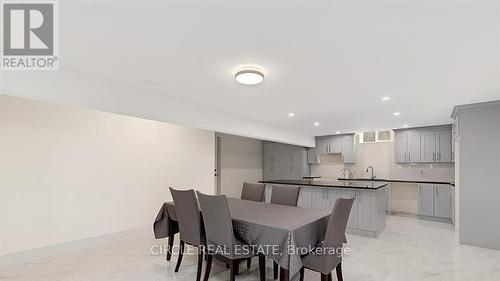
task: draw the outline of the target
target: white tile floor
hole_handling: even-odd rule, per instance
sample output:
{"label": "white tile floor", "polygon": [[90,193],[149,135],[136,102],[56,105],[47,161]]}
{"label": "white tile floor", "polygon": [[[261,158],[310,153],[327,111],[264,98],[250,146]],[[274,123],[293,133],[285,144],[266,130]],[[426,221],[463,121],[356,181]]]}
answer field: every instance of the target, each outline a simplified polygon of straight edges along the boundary
{"label": "white tile floor", "polygon": [[[399,281],[422,280],[496,280],[500,280],[500,251],[458,245],[456,236],[450,224],[422,221],[415,218],[396,216],[389,216],[386,229],[378,239],[366,238],[348,234],[349,245],[352,249],[352,255],[344,257],[344,280],[389,280]],[[190,281],[195,280],[196,256],[185,256],[180,271],[174,274],[176,255],[170,262],[166,262],[164,256],[150,255],[150,247],[158,242],[165,244],[164,240],[153,240],[150,227],[58,246],[7,257],[0,258],[0,281],[43,280],[90,280],[94,281],[107,280],[133,281],[142,280],[174,280]],[[258,280],[257,260],[254,260],[251,270],[247,271],[242,268],[242,274],[236,279],[243,281]],[[228,280],[228,271],[221,265],[215,265],[212,270],[211,281]],[[319,280],[319,275],[306,271],[306,280]],[[267,279],[272,280],[271,262],[268,262]]]}

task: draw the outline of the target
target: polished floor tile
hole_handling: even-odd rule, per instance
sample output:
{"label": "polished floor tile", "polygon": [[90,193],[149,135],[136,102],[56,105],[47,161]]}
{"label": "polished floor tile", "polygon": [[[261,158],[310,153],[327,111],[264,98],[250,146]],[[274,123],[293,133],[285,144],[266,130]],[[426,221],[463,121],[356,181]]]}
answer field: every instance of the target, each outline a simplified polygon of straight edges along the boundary
{"label": "polished floor tile", "polygon": [[[476,280],[500,280],[500,251],[460,245],[451,225],[442,223],[424,221],[409,217],[397,216],[388,216],[387,227],[378,239],[368,238],[348,234],[348,246],[352,253],[344,258],[343,264],[344,280],[375,281],[375,280],[398,281],[422,280],[426,281],[453,280],[467,281]],[[158,280],[187,281],[195,280],[197,256],[185,256],[180,271],[174,274],[175,263],[177,256],[173,256],[168,263],[163,255],[155,255],[151,253],[151,248],[158,243],[163,244],[165,240],[153,240],[150,227],[43,249],[0,258],[0,281],[57,281],[61,280],[84,281],[118,280],[123,281],[149,280],[154,281]],[[243,281],[258,280],[258,270],[257,262],[255,258],[249,271],[242,265],[241,274],[237,279]],[[229,280],[228,272],[222,264],[216,264],[212,269],[211,280],[218,281]],[[319,280],[319,274],[306,271],[306,280]],[[272,265],[270,260],[267,264],[267,279],[272,280]]]}

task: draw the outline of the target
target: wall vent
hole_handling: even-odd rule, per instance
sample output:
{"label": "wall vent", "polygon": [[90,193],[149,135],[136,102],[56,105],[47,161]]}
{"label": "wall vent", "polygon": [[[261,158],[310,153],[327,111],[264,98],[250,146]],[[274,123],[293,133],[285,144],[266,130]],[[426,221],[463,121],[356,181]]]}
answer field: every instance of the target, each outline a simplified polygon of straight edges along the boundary
{"label": "wall vent", "polygon": [[372,132],[364,132],[363,135],[363,141],[364,143],[375,142],[376,140],[376,132],[374,131],[370,131]]}
{"label": "wall vent", "polygon": [[377,141],[389,141],[391,140],[391,136],[390,131],[378,131],[377,134]]}

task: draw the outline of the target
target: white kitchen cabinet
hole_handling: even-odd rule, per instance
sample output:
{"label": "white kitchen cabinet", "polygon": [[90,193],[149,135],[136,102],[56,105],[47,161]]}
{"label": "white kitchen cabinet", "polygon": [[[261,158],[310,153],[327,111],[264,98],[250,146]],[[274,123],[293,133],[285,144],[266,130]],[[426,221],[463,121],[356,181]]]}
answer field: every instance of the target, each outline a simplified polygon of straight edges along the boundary
{"label": "white kitchen cabinet", "polygon": [[269,163],[264,163],[263,168],[263,180],[270,180],[274,179],[273,176],[273,172],[274,168],[273,164]]}
{"label": "white kitchen cabinet", "polygon": [[408,162],[412,163],[416,163],[420,162],[421,158],[421,144],[420,146],[421,136],[420,131],[409,131],[407,132],[408,136]]}
{"label": "white kitchen cabinet", "polygon": [[263,146],[262,150],[263,156],[263,179],[266,180],[291,179],[300,179],[304,176],[309,176],[309,168],[307,164],[307,149],[303,147],[289,145],[285,144],[269,142],[263,142]]}
{"label": "white kitchen cabinet", "polygon": [[266,203],[270,203],[272,194],[272,185],[268,184],[266,184],[265,189],[264,196],[264,200]]}
{"label": "white kitchen cabinet", "polygon": [[341,197],[344,198],[355,198],[351,211],[348,222],[347,227],[358,229],[358,200],[359,194],[357,191],[349,189],[342,189],[341,192]]}
{"label": "white kitchen cabinet", "polygon": [[435,211],[434,216],[442,218],[447,218],[451,219],[453,216],[453,209],[454,191],[452,186],[448,185],[435,185],[435,196],[434,200],[435,204]]}
{"label": "white kitchen cabinet", "polygon": [[273,143],[267,142],[263,142],[263,148],[262,146],[263,152],[263,162],[266,163],[272,163],[273,161],[273,153],[272,155],[273,149]]}
{"label": "white kitchen cabinet", "polygon": [[418,215],[423,217],[421,218],[431,219],[436,218],[441,220],[445,219],[445,221],[451,222],[453,217],[454,209],[454,190],[451,185],[441,184],[419,184],[419,200],[418,204],[419,206]]}
{"label": "white kitchen cabinet", "polygon": [[338,198],[341,198],[341,190],[339,189],[332,188],[327,190],[326,191],[326,201],[325,203],[326,209],[332,211],[334,207],[335,203]]}
{"label": "white kitchen cabinet", "polygon": [[356,198],[359,203],[358,206],[358,228],[362,230],[369,231],[375,231],[376,227],[376,213],[372,211],[377,209],[377,205],[376,196],[375,192],[371,192],[365,191],[367,192],[359,192],[357,198]]}
{"label": "white kitchen cabinet", "polygon": [[311,187],[303,187],[305,186],[301,187],[299,195],[298,204],[297,206],[303,208],[311,208],[312,204],[312,194]]}
{"label": "white kitchen cabinet", "polygon": [[424,216],[434,216],[434,185],[432,184],[419,184],[418,188],[419,188],[418,214]]}
{"label": "white kitchen cabinet", "polygon": [[327,208],[326,203],[326,196],[327,190],[326,188],[312,187],[311,189],[311,193],[312,201],[311,199],[312,204],[312,208],[319,209],[325,209]]}
{"label": "white kitchen cabinet", "polygon": [[319,164],[320,162],[319,155],[318,151],[316,147],[312,148],[308,148],[307,151],[307,163],[310,164]]}

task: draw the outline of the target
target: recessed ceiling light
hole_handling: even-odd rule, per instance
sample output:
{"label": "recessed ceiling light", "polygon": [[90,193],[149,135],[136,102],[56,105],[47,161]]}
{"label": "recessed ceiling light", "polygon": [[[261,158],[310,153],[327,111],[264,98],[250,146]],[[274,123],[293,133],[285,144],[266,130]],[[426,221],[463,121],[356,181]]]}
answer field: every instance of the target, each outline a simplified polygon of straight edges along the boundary
{"label": "recessed ceiling light", "polygon": [[289,114],[288,112],[288,117],[293,117],[296,115],[292,112],[290,112]]}
{"label": "recessed ceiling light", "polygon": [[315,126],[319,126],[321,124],[319,122],[315,122],[314,125]]}
{"label": "recessed ceiling light", "polygon": [[240,70],[235,74],[235,78],[238,83],[246,85],[254,85],[262,83],[264,79],[264,75],[263,72],[258,69],[252,68],[245,68]]}
{"label": "recessed ceiling light", "polygon": [[340,134],[342,132],[340,131],[336,131],[336,134]]}
{"label": "recessed ceiling light", "polygon": [[407,128],[408,126],[409,125],[406,124],[402,125],[402,127]]}
{"label": "recessed ceiling light", "polygon": [[401,113],[397,111],[392,114],[395,116],[399,116]]}
{"label": "recessed ceiling light", "polygon": [[383,96],[381,100],[384,101],[389,101],[391,98],[387,96],[384,97]]}

